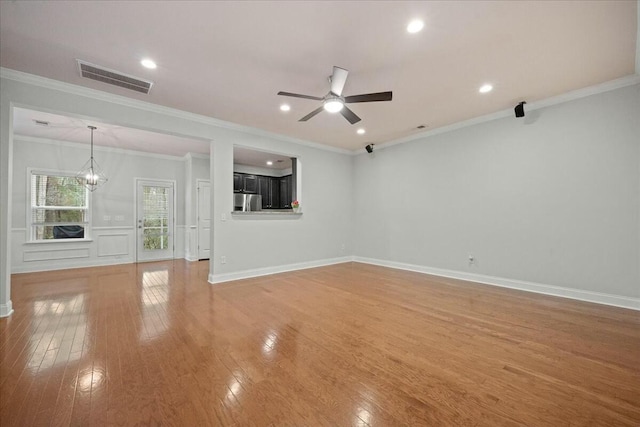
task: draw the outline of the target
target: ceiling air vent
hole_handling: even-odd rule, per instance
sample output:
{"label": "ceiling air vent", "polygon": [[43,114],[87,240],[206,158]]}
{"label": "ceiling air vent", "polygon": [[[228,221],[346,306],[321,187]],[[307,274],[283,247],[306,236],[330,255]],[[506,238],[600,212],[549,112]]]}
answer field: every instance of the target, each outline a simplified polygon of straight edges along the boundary
{"label": "ceiling air vent", "polygon": [[137,77],[129,75],[80,60],[77,60],[81,76],[109,84],[132,90],[146,94],[148,94],[153,84],[153,82],[141,79]]}

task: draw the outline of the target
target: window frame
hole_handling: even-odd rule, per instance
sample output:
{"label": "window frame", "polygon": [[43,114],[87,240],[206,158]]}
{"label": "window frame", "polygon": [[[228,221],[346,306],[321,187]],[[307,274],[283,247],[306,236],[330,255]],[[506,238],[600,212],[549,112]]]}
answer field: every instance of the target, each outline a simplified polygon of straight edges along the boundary
{"label": "window frame", "polygon": [[46,207],[33,206],[34,196],[32,191],[33,185],[33,180],[35,175],[44,175],[58,177],[68,177],[75,178],[77,173],[68,171],[42,168],[27,168],[27,169],[27,177],[26,181],[27,191],[27,197],[25,201],[26,209],[26,243],[62,243],[83,242],[92,241],[91,236],[92,214],[91,191],[85,188],[85,208],[71,207],[59,207],[49,210],[56,210],[61,208],[65,208],[71,210],[84,210],[85,214],[85,222],[76,224],[84,226],[84,238],[52,239],[35,239],[35,226],[40,224],[34,224],[32,214],[34,209],[49,209]]}

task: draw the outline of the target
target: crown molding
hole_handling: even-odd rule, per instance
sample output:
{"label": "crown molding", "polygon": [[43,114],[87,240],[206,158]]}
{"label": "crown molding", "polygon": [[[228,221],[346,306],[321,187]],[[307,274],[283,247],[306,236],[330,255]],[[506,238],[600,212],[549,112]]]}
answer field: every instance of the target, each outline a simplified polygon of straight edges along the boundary
{"label": "crown molding", "polygon": [[209,160],[211,156],[199,153],[188,152],[184,157],[187,158],[191,158],[191,159],[195,158]]}
{"label": "crown molding", "polygon": [[640,0],[638,0],[637,3],[636,7],[637,15],[637,25],[636,46],[635,70],[636,75],[640,75]]}
{"label": "crown molding", "polygon": [[[133,155],[166,160],[179,161],[186,161],[186,156],[176,156],[165,154],[147,152],[96,145],[94,145],[94,151],[113,153],[128,155]],[[87,150],[89,149],[89,144],[73,142],[61,140],[22,135],[16,134],[14,137],[14,142],[19,141],[59,146]]]}
{"label": "crown molding", "polygon": [[[0,66],[0,77],[19,82],[69,93],[94,99],[196,122],[216,127],[240,132],[256,136],[275,139],[325,151],[349,155],[363,155],[360,148],[352,150],[343,149],[274,133],[205,116],[105,92],[6,68]],[[579,89],[549,98],[533,102],[527,104],[527,112],[610,91],[640,83],[640,74],[635,74],[584,88]],[[513,112],[511,107],[497,112],[444,126],[409,136],[385,142],[375,143],[377,151],[401,144],[406,143],[490,121],[511,116]]]}
{"label": "crown molding", "polygon": [[172,108],[98,90],[47,78],[11,69],[0,67],[0,78],[2,78],[45,88],[64,92],[146,111],[170,116],[211,126],[244,133],[256,136],[274,139],[325,151],[351,155],[352,151],[283,135],[206,116]]}
{"label": "crown molding", "polygon": [[[637,84],[640,84],[640,74],[634,74],[599,84],[579,89],[549,98],[529,103],[527,102],[527,111],[531,111],[564,103],[593,95],[607,92]],[[391,141],[385,143],[383,142],[376,144],[376,150],[381,150],[393,146],[457,130],[463,128],[494,120],[513,116],[513,108],[504,110],[455,123]],[[366,154],[358,152],[359,156]]]}

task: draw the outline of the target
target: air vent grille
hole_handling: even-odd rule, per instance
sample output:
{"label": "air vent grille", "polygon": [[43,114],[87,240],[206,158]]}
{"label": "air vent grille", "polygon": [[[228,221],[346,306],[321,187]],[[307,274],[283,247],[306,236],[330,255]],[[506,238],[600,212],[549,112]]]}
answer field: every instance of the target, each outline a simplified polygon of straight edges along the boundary
{"label": "air vent grille", "polygon": [[146,94],[148,94],[153,84],[153,82],[145,80],[113,70],[109,69],[80,60],[77,60],[81,76],[94,80],[132,90]]}

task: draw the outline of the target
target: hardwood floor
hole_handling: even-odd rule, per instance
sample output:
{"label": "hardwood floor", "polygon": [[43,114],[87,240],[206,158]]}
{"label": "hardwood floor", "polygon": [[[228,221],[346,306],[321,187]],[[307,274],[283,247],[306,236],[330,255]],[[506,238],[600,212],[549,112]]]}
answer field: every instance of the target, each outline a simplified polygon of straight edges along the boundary
{"label": "hardwood floor", "polygon": [[563,425],[640,426],[640,312],[544,296],[355,263],[344,264],[215,285],[206,283],[208,264],[176,261],[14,275],[12,290],[15,315],[0,321],[0,405],[2,426],[53,425],[380,426],[505,425],[558,426]]}

